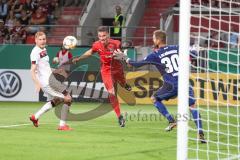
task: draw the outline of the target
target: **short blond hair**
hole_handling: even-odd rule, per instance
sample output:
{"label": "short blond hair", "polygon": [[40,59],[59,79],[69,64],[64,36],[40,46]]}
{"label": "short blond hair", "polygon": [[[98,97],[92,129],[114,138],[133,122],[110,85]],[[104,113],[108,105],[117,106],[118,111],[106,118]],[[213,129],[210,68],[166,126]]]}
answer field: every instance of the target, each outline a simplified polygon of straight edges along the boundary
{"label": "short blond hair", "polygon": [[47,36],[46,35],[44,32],[40,31],[39,31],[35,33],[35,39],[43,35]]}
{"label": "short blond hair", "polygon": [[166,34],[164,31],[160,30],[155,30],[153,34],[154,34],[155,38],[160,40],[164,43],[166,43],[166,37],[167,39]]}

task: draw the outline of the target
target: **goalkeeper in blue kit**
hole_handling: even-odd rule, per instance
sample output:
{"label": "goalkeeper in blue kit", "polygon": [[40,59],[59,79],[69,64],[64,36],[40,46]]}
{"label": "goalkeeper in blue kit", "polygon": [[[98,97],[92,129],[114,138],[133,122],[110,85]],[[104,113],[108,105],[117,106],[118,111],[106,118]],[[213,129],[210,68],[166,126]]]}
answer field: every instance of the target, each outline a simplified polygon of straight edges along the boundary
{"label": "goalkeeper in blue kit", "polygon": [[[161,88],[159,88],[155,94],[153,94],[151,98],[155,106],[158,110],[169,122],[169,124],[165,130],[170,132],[177,124],[175,120],[171,114],[170,115],[165,105],[161,102],[164,100],[168,100],[176,97],[178,92],[178,57],[179,57],[178,53],[179,47],[176,45],[166,45],[166,33],[160,30],[156,30],[153,34],[153,41],[156,49],[141,61],[134,61],[128,58],[126,54],[123,53],[119,50],[115,52],[115,59],[121,59],[126,61],[126,63],[134,67],[140,67],[144,65],[150,64],[155,66],[162,76],[164,82]],[[206,140],[204,138],[204,133],[203,133],[201,117],[199,112],[195,106],[195,101],[193,88],[189,87],[189,107],[198,131],[198,137],[201,143],[206,143]],[[194,52],[193,54],[195,54],[195,50]]]}

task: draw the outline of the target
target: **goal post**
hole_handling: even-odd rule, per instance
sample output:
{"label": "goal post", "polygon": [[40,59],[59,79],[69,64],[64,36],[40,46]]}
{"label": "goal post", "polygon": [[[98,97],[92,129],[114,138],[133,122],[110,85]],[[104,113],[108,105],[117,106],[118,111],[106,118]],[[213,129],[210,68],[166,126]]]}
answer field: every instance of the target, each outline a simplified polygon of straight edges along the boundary
{"label": "goal post", "polygon": [[190,0],[180,0],[180,23],[179,28],[180,26],[179,33],[179,65],[178,94],[178,108],[177,137],[177,159],[180,160],[186,160],[187,156],[188,132],[188,119],[185,119],[183,115],[188,115],[188,106],[189,74],[189,53],[185,51],[189,50],[190,36]]}
{"label": "goal post", "polygon": [[[177,160],[194,159],[206,159],[210,160],[215,159],[240,159],[240,8],[240,0],[180,0],[180,9],[179,48],[180,58],[179,62],[178,117],[177,145]],[[190,114],[187,122],[180,118],[185,113],[189,113],[188,102],[188,88],[190,84],[193,88],[196,100],[195,107],[200,112],[203,125],[203,131],[207,143],[203,144],[199,142],[199,138],[197,135],[198,130],[194,124],[194,121]],[[186,52],[192,44],[195,48],[196,53],[192,58],[191,66],[187,63],[190,57],[184,57],[190,52]]]}

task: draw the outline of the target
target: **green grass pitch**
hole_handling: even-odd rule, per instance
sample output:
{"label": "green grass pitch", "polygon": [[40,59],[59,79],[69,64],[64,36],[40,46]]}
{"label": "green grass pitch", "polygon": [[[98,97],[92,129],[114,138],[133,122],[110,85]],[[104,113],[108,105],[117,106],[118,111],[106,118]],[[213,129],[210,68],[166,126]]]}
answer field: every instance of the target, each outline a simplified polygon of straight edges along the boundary
{"label": "green grass pitch", "polygon": [[[59,121],[55,115],[53,110],[42,116],[40,120],[40,125],[37,129],[33,127],[28,118],[30,113],[35,113],[44,103],[3,102],[0,102],[0,160],[40,160],[44,159],[49,160],[53,159],[62,160],[70,159],[71,160],[113,160],[120,160],[124,159],[129,160],[136,160],[143,159],[152,160],[159,159],[163,160],[176,159],[176,129],[170,132],[165,132],[164,129],[167,125],[167,121],[163,117],[159,116],[155,108],[151,105],[140,105],[132,106],[122,105],[121,110],[127,113],[127,120],[125,129],[119,127],[114,113],[110,112],[98,118],[88,121],[69,122],[69,125],[75,130],[71,131],[57,131]],[[74,113],[84,112],[97,106],[97,103],[73,103],[71,110]],[[197,146],[200,149],[206,149],[206,145],[198,144],[194,141],[190,141],[189,144],[193,148]],[[172,106],[167,108],[172,114],[176,114],[176,107]],[[195,157],[195,151],[189,153],[190,157]],[[196,133],[190,132],[191,137],[196,137]],[[207,158],[203,153],[202,160]],[[190,122],[192,127],[194,128],[194,123]],[[216,149],[216,146],[212,146],[212,149]],[[203,116],[207,116],[204,112]]]}

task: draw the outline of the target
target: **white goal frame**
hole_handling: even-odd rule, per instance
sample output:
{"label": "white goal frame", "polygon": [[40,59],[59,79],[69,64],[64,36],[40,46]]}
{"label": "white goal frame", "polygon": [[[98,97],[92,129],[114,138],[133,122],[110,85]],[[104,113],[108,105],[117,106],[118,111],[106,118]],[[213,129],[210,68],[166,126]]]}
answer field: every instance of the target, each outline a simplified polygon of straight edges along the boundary
{"label": "white goal frame", "polygon": [[189,74],[190,68],[189,70],[190,65],[189,58],[189,52],[185,51],[189,51],[190,37],[190,12],[191,0],[180,0],[180,10],[179,41],[179,64],[178,95],[178,104],[177,135],[177,160],[185,160],[187,159],[188,151],[187,147],[188,145],[188,119],[185,119],[183,115],[188,115],[188,111],[189,83]]}

